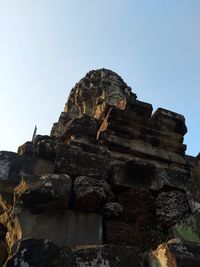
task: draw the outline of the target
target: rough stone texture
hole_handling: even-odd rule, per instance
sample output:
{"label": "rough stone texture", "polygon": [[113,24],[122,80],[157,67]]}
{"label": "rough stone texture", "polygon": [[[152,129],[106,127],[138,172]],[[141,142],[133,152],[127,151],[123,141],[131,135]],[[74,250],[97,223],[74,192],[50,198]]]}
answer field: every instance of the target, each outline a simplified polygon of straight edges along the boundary
{"label": "rough stone texture", "polygon": [[8,202],[12,203],[14,187],[19,183],[20,179],[21,176],[29,174],[33,174],[40,175],[46,173],[52,173],[54,169],[54,164],[46,160],[34,158],[24,155],[25,156],[20,156],[17,154],[13,152],[1,151],[0,154],[0,188],[1,186],[0,192],[3,196]]}
{"label": "rough stone texture", "polygon": [[133,187],[123,192],[118,193],[116,197],[118,202],[122,205],[123,209],[123,220],[127,221],[128,222],[136,222],[140,225],[140,221],[145,224],[154,224],[155,214],[156,211],[155,206],[155,201],[151,193],[147,190],[143,188],[142,188]]}
{"label": "rough stone texture", "polygon": [[188,171],[184,170],[180,171],[181,170],[177,170],[166,168],[164,169],[156,169],[155,173],[156,187],[155,187],[151,189],[155,189],[159,190],[168,187],[180,189],[184,191],[188,189],[187,188],[189,185],[190,178],[190,174]]}
{"label": "rough stone texture", "polygon": [[194,211],[200,208],[200,189],[199,191],[200,185],[200,152],[196,158],[195,157],[194,164],[194,168],[192,170],[191,179],[191,183],[189,195],[189,200],[192,211]]}
{"label": "rough stone texture", "polygon": [[76,250],[73,254],[74,254],[75,262],[74,266],[80,267],[85,266],[92,266],[113,267],[133,267],[131,266],[138,267],[142,267],[142,260],[138,253],[137,249],[133,247],[121,246],[111,246],[108,245],[104,246],[97,246],[92,248]]}
{"label": "rough stone texture", "polygon": [[30,267],[28,266],[37,267],[55,267],[57,266],[62,267],[67,266],[71,266],[70,264],[72,263],[71,259],[66,257],[63,259],[64,257],[61,249],[49,240],[47,239],[44,240],[40,239],[29,238],[29,239],[22,240],[18,245],[19,246],[16,253],[14,257],[7,262],[6,267]]}
{"label": "rough stone texture", "polygon": [[[169,238],[178,237],[199,243],[200,173],[199,155],[197,158],[185,155],[186,145],[182,143],[187,130],[184,116],[159,107],[154,113],[151,104],[140,101],[120,76],[110,70],[102,69],[90,72],[75,85],[70,94],[64,110],[52,128],[50,136],[46,135],[34,135],[32,141],[25,142],[18,150],[18,154],[4,151],[0,152],[0,225],[0,229],[7,229],[7,235],[3,230],[0,245],[5,253],[0,256],[1,265],[4,262],[11,247],[23,238],[42,238],[42,240],[30,239],[22,241],[16,254],[5,266],[61,266],[140,266],[142,257],[162,243],[160,251],[164,260],[165,267],[172,263],[176,266],[187,266],[188,258],[178,243],[177,247],[181,252],[180,258],[171,243],[166,243]],[[198,261],[198,253],[195,252],[191,262]],[[165,262],[170,254],[174,260]],[[197,251],[198,245],[193,245],[192,249]],[[150,266],[158,262],[149,261]],[[45,240],[50,238],[55,244]],[[44,245],[49,242],[49,249]],[[73,247],[73,251],[67,247]],[[103,243],[103,246],[96,246]]]}
{"label": "rough stone texture", "polygon": [[71,179],[68,175],[64,174],[47,174],[39,177],[37,176],[30,176],[24,177],[19,185],[15,190],[15,198],[19,200],[23,203],[25,207],[32,209],[30,210],[35,210],[43,208],[48,205],[52,204],[56,204],[59,206],[68,207],[70,199],[71,191]]}
{"label": "rough stone texture", "polygon": [[185,194],[183,191],[179,190],[170,189],[168,188],[167,190],[159,192],[159,193],[156,199],[156,210],[158,221],[158,222],[163,228],[167,228],[172,225],[175,224],[183,218],[188,216],[190,212],[190,208]]}
{"label": "rough stone texture", "polygon": [[64,139],[66,143],[69,137],[69,141],[71,136],[78,138],[85,138],[96,139],[97,135],[97,132],[99,128],[100,124],[98,120],[89,116],[85,114],[83,114],[80,118],[76,118],[72,120],[70,120],[67,124],[66,122],[65,130],[65,134],[63,134],[62,139]]}
{"label": "rough stone texture", "polygon": [[[156,211],[155,200],[150,192],[143,188],[139,188],[135,187],[127,190],[125,192],[121,192],[117,194],[117,203],[113,206],[110,213],[107,209],[107,218],[105,221],[105,242],[120,245],[127,245],[136,246],[143,251],[149,248],[149,244],[154,245],[159,241],[164,238],[157,227],[156,222]],[[110,216],[113,212],[115,216]]]}
{"label": "rough stone texture", "polygon": [[81,148],[76,146],[66,144],[62,146],[58,153],[56,158],[55,173],[66,173],[73,177],[82,176],[89,176],[104,179],[106,179],[107,175],[106,169],[107,159],[105,155],[92,153],[89,153],[85,151]]}
{"label": "rough stone texture", "polygon": [[8,261],[6,267],[14,267],[12,266],[21,267],[23,266],[26,267],[30,266],[35,267],[52,267],[56,266],[63,267],[85,267],[89,266],[116,267],[124,267],[122,266],[131,267],[142,267],[142,259],[138,254],[137,249],[131,247],[111,246],[97,246],[75,249],[77,250],[71,250],[68,248],[60,248],[54,244],[49,240],[36,239],[30,238],[31,239],[22,240],[19,245],[18,251],[12,259]]}
{"label": "rough stone texture", "polygon": [[111,192],[108,184],[104,181],[97,179],[96,179],[89,177],[83,176],[79,176],[81,177],[77,177],[74,183],[75,201],[75,207],[81,210],[90,211],[97,211],[101,209],[104,205],[111,195]]}
{"label": "rough stone texture", "polygon": [[200,266],[200,244],[189,242],[182,242],[178,239],[174,239],[160,245],[159,245],[157,249],[149,254],[147,260],[146,266],[149,267],[187,267]]}
{"label": "rough stone texture", "polygon": [[71,115],[76,115],[83,113],[85,113],[93,117],[99,118],[103,115],[107,107],[111,106],[115,106],[119,107],[123,106],[123,101],[134,101],[137,97],[131,92],[131,88],[115,73],[108,70],[102,69],[97,71],[91,71],[82,79],[80,81],[72,90],[69,96],[68,101],[65,107],[65,112],[67,112]]}
{"label": "rough stone texture", "polygon": [[109,219],[120,219],[123,214],[123,209],[122,205],[116,202],[108,202],[105,207],[104,212],[106,218]]}

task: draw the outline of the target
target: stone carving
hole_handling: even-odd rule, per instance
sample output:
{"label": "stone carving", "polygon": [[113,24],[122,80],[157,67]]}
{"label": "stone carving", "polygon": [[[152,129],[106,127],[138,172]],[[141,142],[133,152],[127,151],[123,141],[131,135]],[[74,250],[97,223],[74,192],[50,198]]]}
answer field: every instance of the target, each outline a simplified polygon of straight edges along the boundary
{"label": "stone carving", "polygon": [[[18,153],[0,151],[0,266],[30,266],[34,267],[73,266],[150,266],[188,266],[189,258],[193,265],[199,266],[199,246],[200,234],[199,221],[200,195],[199,184],[200,178],[199,155],[196,159],[185,154],[186,146],[183,142],[184,136],[187,131],[184,116],[162,108],[157,109],[154,113],[151,104],[139,101],[128,85],[115,72],[105,69],[91,71],[75,85],[70,94],[64,110],[52,128],[50,135],[35,135],[33,139],[18,147]],[[181,238],[185,241],[168,241],[174,238]]]}

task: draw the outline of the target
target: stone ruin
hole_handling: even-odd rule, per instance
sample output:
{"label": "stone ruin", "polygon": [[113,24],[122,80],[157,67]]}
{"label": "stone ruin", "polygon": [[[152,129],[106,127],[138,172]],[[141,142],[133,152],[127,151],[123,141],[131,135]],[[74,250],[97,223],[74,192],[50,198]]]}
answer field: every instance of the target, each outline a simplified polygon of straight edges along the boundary
{"label": "stone ruin", "polygon": [[95,267],[181,267],[200,266],[200,156],[194,157],[185,154],[186,146],[183,142],[183,138],[187,131],[184,116],[161,108],[152,113],[152,105],[139,101],[128,85],[115,73],[104,68],[87,73],[72,89],[65,107],[58,120],[53,126],[50,135],[34,135],[34,139],[18,147],[18,153],[0,151],[0,266],[11,267],[64,267],[68,266]]}

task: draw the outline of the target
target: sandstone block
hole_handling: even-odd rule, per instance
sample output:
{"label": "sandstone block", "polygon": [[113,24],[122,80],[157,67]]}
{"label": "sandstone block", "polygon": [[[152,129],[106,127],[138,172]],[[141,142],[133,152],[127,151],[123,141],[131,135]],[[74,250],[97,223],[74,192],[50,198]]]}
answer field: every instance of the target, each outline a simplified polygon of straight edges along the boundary
{"label": "sandstone block", "polygon": [[55,164],[55,173],[66,173],[72,177],[85,176],[95,177],[97,178],[106,179],[107,177],[107,158],[102,154],[98,154],[90,153],[85,151],[81,148],[76,146],[70,145],[62,145],[62,146],[58,152]]}
{"label": "sandstone block", "polygon": [[121,188],[134,186],[137,187],[151,188],[155,187],[154,184],[156,182],[154,178],[154,174],[155,170],[154,166],[151,164],[145,163],[140,161],[136,161],[132,160],[133,161],[128,161],[114,165],[111,172],[111,176],[110,180],[113,187],[119,189]]}
{"label": "sandstone block", "polygon": [[24,177],[19,185],[15,190],[15,196],[16,200],[21,201],[26,207],[36,211],[41,209],[47,206],[54,204],[58,205],[61,207],[68,207],[70,199],[71,193],[71,179],[68,175],[64,174],[47,174],[40,176],[30,176]]}
{"label": "sandstone block", "polygon": [[36,159],[29,156],[20,156],[16,153],[12,152],[2,151],[0,153],[0,192],[7,201],[12,202],[13,196],[13,192],[14,188],[20,181],[20,177],[24,175],[31,174],[37,174],[39,175],[45,173],[52,173],[54,169],[54,164],[48,161],[41,159]]}
{"label": "sandstone block", "polygon": [[66,247],[73,247],[82,245],[102,244],[102,215],[95,213],[87,213],[79,212],[71,210],[55,209],[47,209],[43,212],[37,215],[33,214],[27,209],[23,208],[24,209],[18,209],[17,217],[21,228],[21,239],[31,237],[41,239],[48,239],[55,243],[56,245]]}
{"label": "sandstone block", "polygon": [[151,118],[151,120],[153,128],[157,128],[167,132],[169,131],[174,133],[177,134],[183,135],[187,133],[187,128],[185,124],[185,119],[183,115],[161,108],[158,108],[154,113]]}
{"label": "sandstone block", "polygon": [[173,266],[180,267],[189,267],[200,266],[200,244],[189,242],[183,242],[178,239],[172,239],[165,243],[163,243],[155,250],[148,255],[147,262],[146,266],[151,267],[175,267]]}

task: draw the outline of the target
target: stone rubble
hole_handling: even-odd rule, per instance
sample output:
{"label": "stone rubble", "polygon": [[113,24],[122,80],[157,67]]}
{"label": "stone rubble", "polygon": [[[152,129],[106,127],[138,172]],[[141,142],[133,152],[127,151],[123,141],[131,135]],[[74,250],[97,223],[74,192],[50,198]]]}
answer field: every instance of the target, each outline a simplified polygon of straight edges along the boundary
{"label": "stone rubble", "polygon": [[183,142],[187,129],[184,116],[162,108],[157,109],[154,113],[151,104],[139,101],[128,85],[115,72],[105,69],[91,71],[75,85],[70,94],[64,110],[52,128],[50,135],[37,135],[31,140],[18,147],[18,153],[0,151],[0,266],[9,267],[17,266],[34,267],[94,266],[109,267],[131,266],[150,267],[179,267],[200,266],[200,226],[200,155],[194,158],[185,154],[186,146]]}

